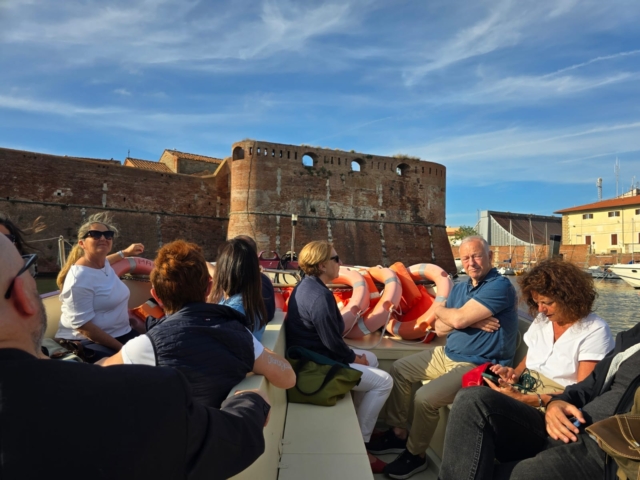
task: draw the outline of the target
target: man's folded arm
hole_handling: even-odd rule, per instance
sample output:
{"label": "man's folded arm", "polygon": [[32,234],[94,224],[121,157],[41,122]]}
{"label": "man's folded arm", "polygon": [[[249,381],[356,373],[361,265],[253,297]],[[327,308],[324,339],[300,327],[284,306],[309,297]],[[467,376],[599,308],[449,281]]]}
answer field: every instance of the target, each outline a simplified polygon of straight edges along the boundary
{"label": "man's folded arm", "polygon": [[263,430],[271,406],[259,395],[255,393],[245,392],[229,398],[223,402],[220,410],[195,404],[191,406],[188,416],[188,454],[187,478],[191,480],[204,479],[226,479],[242,471],[252,464],[265,450]]}
{"label": "man's folded arm", "polygon": [[470,299],[461,308],[455,308],[439,307],[435,312],[437,320],[441,321],[446,325],[453,329],[463,329],[477,322],[493,315],[491,310],[476,300]]}

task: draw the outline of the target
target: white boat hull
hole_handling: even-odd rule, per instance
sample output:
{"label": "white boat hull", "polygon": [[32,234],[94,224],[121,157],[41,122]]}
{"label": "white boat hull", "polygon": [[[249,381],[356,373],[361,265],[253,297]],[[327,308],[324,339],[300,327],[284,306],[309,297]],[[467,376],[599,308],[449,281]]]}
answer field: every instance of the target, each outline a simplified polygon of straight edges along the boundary
{"label": "white boat hull", "polygon": [[623,280],[633,287],[633,288],[640,289],[640,264],[616,264],[608,267],[610,271],[617,275]]}

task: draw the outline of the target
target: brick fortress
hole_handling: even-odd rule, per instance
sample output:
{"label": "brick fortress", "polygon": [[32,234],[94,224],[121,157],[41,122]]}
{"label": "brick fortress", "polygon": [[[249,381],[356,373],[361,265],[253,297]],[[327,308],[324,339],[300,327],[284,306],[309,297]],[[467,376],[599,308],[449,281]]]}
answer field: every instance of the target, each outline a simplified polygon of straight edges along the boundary
{"label": "brick fortress", "polygon": [[129,158],[124,162],[51,155],[0,148],[0,211],[7,214],[22,227],[29,226],[37,216],[43,216],[48,229],[27,239],[40,249],[43,271],[56,271],[57,244],[56,240],[37,241],[62,235],[73,243],[77,229],[87,216],[100,211],[111,211],[121,234],[113,248],[120,249],[135,241],[145,243],[147,257],[152,259],[159,246],[181,237],[202,246],[208,259],[214,260],[220,243],[241,233],[255,237],[259,250],[275,251],[282,255],[290,249],[292,232],[291,214],[299,215],[294,237],[296,252],[310,240],[325,239],[333,242],[343,263],[361,265],[388,265],[398,260],[408,265],[424,262],[435,263],[452,273],[455,267],[445,228],[446,169],[440,164],[407,158],[388,157],[335,150],[246,140],[232,144],[231,157],[219,159],[169,150],[165,150],[158,162]]}

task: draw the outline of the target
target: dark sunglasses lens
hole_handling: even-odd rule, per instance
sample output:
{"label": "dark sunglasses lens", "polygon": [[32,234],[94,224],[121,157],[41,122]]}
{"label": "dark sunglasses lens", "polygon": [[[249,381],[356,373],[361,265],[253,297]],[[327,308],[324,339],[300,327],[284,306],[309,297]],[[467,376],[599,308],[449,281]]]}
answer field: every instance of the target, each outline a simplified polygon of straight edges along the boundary
{"label": "dark sunglasses lens", "polygon": [[12,234],[5,234],[5,235],[14,245],[16,242],[16,237]]}
{"label": "dark sunglasses lens", "polygon": [[86,237],[90,237],[96,240],[100,239],[103,235],[104,236],[106,240],[112,240],[114,236],[114,232],[112,231],[102,231],[92,230],[88,232],[87,233]]}

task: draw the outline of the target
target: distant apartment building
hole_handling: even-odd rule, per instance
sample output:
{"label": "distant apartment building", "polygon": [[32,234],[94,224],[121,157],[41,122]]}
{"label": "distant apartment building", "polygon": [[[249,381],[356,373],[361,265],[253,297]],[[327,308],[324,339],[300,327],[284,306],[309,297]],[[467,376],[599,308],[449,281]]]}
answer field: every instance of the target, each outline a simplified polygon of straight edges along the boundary
{"label": "distant apartment building", "polygon": [[568,208],[554,212],[562,215],[562,237],[563,245],[589,245],[591,254],[612,254],[640,252],[640,193],[639,189],[634,189],[619,197],[579,206]]}

